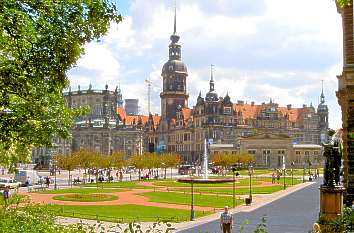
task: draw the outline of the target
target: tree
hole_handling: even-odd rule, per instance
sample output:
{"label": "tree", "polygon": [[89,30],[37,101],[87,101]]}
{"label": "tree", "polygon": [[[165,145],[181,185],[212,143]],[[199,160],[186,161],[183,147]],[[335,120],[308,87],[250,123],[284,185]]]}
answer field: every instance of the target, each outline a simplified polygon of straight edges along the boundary
{"label": "tree", "polygon": [[90,172],[88,172],[88,169],[91,168],[93,163],[95,159],[95,151],[88,149],[84,148],[86,149],[81,149],[75,153],[78,159],[78,167],[84,169],[84,175],[83,179],[84,183],[86,182],[87,178],[87,172],[89,175],[88,179],[90,180]]}
{"label": "tree", "polygon": [[83,45],[97,39],[107,33],[111,22],[119,23],[123,18],[117,13],[116,6],[109,0],[79,0],[61,1],[43,0],[39,1],[27,0],[8,0],[1,1],[0,8],[0,73],[0,164],[10,167],[19,162],[27,160],[33,147],[50,147],[54,136],[66,138],[70,135],[70,129],[74,118],[83,113],[83,109],[70,110],[66,107],[62,92],[69,84],[66,72],[73,67],[78,59],[84,52]]}
{"label": "tree", "polygon": [[161,163],[161,167],[165,169],[164,179],[165,178],[166,180],[166,172],[167,168],[170,168],[171,170],[171,179],[172,177],[172,169],[178,165],[181,161],[181,157],[180,155],[173,152],[168,152],[160,155]]}
{"label": "tree", "polygon": [[72,182],[71,171],[78,167],[79,161],[79,157],[76,155],[78,154],[71,153],[73,154],[68,154],[66,155],[62,154],[58,154],[54,156],[55,161],[56,159],[57,165],[60,168],[68,171],[68,185],[72,185]]}
{"label": "tree", "polygon": [[349,5],[350,5],[352,0],[336,0],[337,3],[342,7]]}
{"label": "tree", "polygon": [[134,155],[129,159],[128,163],[132,166],[134,166],[137,170],[138,168],[139,181],[141,178],[141,170],[145,168],[146,168],[146,162],[143,156],[141,155],[138,154]]}

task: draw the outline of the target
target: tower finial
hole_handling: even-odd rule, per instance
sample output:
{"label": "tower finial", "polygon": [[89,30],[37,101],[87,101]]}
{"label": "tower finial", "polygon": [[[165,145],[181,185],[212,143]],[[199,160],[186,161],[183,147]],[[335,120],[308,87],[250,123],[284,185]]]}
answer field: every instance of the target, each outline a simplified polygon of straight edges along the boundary
{"label": "tower finial", "polygon": [[322,84],[322,89],[320,99],[320,103],[323,104],[325,103],[324,88],[324,80],[321,80]]}
{"label": "tower finial", "polygon": [[177,9],[176,4],[176,0],[174,0],[174,12],[175,10],[174,14],[175,12],[174,17],[174,33],[172,34],[176,35],[176,26],[177,28],[176,24],[177,16],[176,17],[177,14],[176,7]]}
{"label": "tower finial", "polygon": [[210,71],[210,92],[214,91],[214,73],[213,75],[214,68],[213,70],[214,66],[215,65],[211,64]]}
{"label": "tower finial", "polygon": [[174,31],[170,38],[173,44],[179,43],[178,42],[180,38],[177,34],[177,13],[176,0],[174,0]]}

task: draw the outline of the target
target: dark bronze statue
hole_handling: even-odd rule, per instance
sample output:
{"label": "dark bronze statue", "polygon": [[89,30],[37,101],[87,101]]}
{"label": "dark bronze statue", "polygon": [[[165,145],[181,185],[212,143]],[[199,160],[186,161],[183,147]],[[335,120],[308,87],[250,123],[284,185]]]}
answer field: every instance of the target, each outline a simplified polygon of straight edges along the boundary
{"label": "dark bronze statue", "polygon": [[329,144],[323,144],[324,148],[324,153],[322,154],[326,157],[326,161],[324,171],[324,185],[327,186],[333,186],[340,185],[340,173],[341,165],[342,153],[340,147],[340,141],[338,140],[334,140]]}

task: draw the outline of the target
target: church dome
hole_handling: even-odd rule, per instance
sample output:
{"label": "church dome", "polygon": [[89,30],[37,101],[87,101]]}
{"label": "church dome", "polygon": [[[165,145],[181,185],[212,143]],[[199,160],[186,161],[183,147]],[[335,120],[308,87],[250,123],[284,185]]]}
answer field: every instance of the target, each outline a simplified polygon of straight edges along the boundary
{"label": "church dome", "polygon": [[185,64],[182,61],[178,60],[169,60],[169,61],[165,63],[162,70],[162,74],[169,73],[177,72],[178,73],[183,73],[187,74],[187,68]]}

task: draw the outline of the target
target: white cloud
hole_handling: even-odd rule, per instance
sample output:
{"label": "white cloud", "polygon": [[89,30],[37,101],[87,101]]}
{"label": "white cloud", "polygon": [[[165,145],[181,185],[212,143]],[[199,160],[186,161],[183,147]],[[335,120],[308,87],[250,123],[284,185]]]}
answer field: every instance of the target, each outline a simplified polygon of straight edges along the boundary
{"label": "white cloud", "polygon": [[[336,12],[334,2],[319,0],[255,0],[249,1],[219,0],[178,0],[177,31],[181,37],[182,53],[189,70],[188,82],[187,86],[190,94],[190,107],[194,104],[200,89],[204,96],[208,89],[209,73],[209,63],[216,63],[215,77],[216,81],[216,89],[220,96],[225,96],[227,91],[235,103],[238,98],[259,103],[273,99],[283,105],[290,103],[296,106],[310,103],[317,104],[321,85],[321,80],[325,80],[325,91],[330,110],[330,125],[338,128],[340,120],[339,108],[335,96],[337,85],[336,75],[341,71],[341,55],[342,45],[340,17]],[[103,88],[104,84],[115,85],[121,80],[124,98],[139,98],[142,112],[147,113],[147,86],[144,81],[148,76],[153,83],[152,92],[152,112],[159,112],[160,106],[159,94],[161,90],[162,80],[160,76],[162,65],[167,59],[167,48],[173,27],[173,16],[172,1],[158,0],[133,0],[128,14],[120,25],[112,25],[109,34],[99,43],[92,43],[86,46],[86,54],[78,63],[78,68],[70,75],[73,85],[81,84],[86,86],[90,82]]]}

